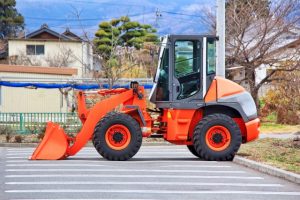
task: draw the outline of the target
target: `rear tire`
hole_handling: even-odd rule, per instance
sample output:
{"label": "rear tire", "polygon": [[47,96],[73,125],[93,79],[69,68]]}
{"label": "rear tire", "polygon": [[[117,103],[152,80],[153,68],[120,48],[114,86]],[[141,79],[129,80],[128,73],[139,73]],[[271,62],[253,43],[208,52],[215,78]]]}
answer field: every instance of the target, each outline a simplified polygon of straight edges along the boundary
{"label": "rear tire", "polygon": [[195,129],[193,139],[196,152],[200,155],[200,157],[206,160],[225,161],[231,161],[234,157],[240,146],[242,142],[241,132],[238,125],[236,123],[232,118],[226,115],[222,114],[213,114],[205,117],[199,122]]}
{"label": "rear tire", "polygon": [[201,157],[196,151],[194,145],[187,145],[188,150],[195,156],[199,158],[201,158]]}
{"label": "rear tire", "polygon": [[142,134],[141,129],[137,121],[129,115],[122,113],[113,112],[109,113],[103,118],[99,121],[95,128],[93,139],[93,143],[96,149],[101,156],[109,160],[120,161],[127,160],[133,157],[137,153],[141,146],[142,142]]}

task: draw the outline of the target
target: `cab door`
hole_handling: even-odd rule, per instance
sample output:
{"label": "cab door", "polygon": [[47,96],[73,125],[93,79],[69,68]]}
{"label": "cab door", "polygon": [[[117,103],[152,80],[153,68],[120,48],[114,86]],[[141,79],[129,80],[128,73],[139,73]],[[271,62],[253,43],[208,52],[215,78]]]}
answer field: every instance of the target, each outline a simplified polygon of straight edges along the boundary
{"label": "cab door", "polygon": [[203,72],[202,68],[203,64],[202,53],[202,37],[192,36],[187,37],[179,36],[175,36],[171,39],[172,43],[173,56],[170,60],[172,61],[172,67],[171,71],[172,77],[172,100],[174,103],[181,102],[184,108],[184,102],[193,102],[198,103],[203,100],[203,87],[203,80],[202,76]]}

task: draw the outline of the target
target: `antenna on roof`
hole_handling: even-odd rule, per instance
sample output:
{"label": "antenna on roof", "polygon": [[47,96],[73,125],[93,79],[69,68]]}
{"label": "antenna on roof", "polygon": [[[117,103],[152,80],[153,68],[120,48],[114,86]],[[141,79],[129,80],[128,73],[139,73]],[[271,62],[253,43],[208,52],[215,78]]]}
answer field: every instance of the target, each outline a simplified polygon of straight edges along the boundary
{"label": "antenna on roof", "polygon": [[45,23],[46,24],[42,24],[41,28],[49,28],[49,26]]}

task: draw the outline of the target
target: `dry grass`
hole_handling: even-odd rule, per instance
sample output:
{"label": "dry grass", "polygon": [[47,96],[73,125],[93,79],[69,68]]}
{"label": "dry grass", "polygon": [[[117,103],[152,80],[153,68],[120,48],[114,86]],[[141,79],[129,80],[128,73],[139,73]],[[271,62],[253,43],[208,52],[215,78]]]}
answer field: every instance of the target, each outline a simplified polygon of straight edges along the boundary
{"label": "dry grass", "polygon": [[259,139],[259,140],[242,145],[238,153],[238,155],[267,164],[273,166],[286,170],[300,174],[300,140],[296,141],[289,139],[280,139],[267,138],[263,139]]}
{"label": "dry grass", "polygon": [[[14,143],[16,142],[21,143],[36,143],[40,142],[40,139],[39,139],[37,134],[24,134],[20,135],[11,135],[11,138],[9,142]],[[6,139],[5,137],[7,136],[3,135],[0,135],[0,143],[6,143]],[[22,137],[21,141],[18,137]],[[15,137],[17,137],[17,141],[15,138]]]}
{"label": "dry grass", "polygon": [[300,132],[300,125],[291,125],[279,124],[268,122],[262,122],[261,125],[260,129],[261,133],[291,133]]}

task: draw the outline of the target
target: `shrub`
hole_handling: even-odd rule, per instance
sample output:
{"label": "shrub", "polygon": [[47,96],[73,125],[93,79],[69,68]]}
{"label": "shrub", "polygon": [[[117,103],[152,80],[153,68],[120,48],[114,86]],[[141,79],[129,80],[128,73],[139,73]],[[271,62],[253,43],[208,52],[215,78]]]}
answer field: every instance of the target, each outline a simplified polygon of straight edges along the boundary
{"label": "shrub", "polygon": [[295,125],[300,124],[300,86],[299,88],[300,82],[300,71],[294,71],[284,75],[279,73],[275,77],[279,80],[277,83],[273,84],[274,88],[267,93],[263,100],[264,105],[260,111],[261,117],[265,117],[269,115],[273,112],[276,113],[276,122],[278,123]]}
{"label": "shrub", "polygon": [[6,141],[7,143],[11,141],[10,140],[12,136],[9,134],[7,134],[5,138],[6,138]]}
{"label": "shrub", "polygon": [[37,135],[37,139],[42,140],[44,138],[45,132],[42,132]]}
{"label": "shrub", "polygon": [[15,142],[18,143],[22,143],[23,139],[24,138],[20,135],[16,135],[14,138]]}
{"label": "shrub", "polygon": [[46,130],[47,126],[46,125],[44,126],[39,127],[38,132],[38,134],[44,134]]}
{"label": "shrub", "polygon": [[13,134],[15,134],[15,132],[11,127],[7,126],[0,126],[0,133],[1,135],[5,135],[6,142],[10,142],[11,139]]}
{"label": "shrub", "polygon": [[0,135],[14,134],[16,132],[9,126],[5,126],[1,125],[0,128]]}

